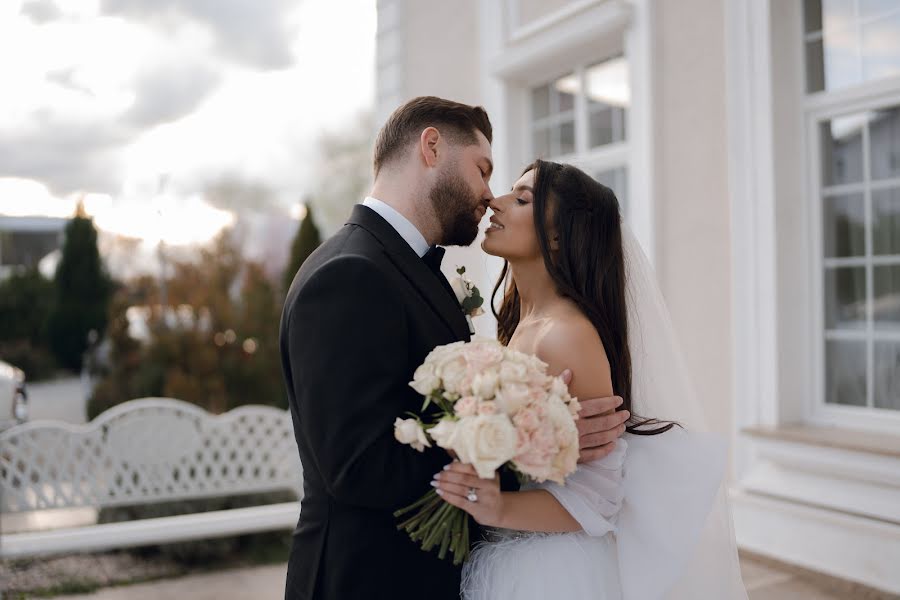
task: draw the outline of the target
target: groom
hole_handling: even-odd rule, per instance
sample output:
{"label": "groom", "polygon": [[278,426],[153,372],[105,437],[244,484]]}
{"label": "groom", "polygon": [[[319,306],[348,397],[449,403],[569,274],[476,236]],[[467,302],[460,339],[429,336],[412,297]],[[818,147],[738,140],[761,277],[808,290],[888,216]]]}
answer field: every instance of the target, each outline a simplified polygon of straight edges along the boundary
{"label": "groom", "polygon": [[[451,459],[440,447],[420,452],[394,441],[393,420],[421,407],[422,398],[408,385],[414,371],[434,347],[470,338],[466,318],[440,267],[444,245],[470,245],[493,196],[488,184],[493,168],[491,151],[492,127],[484,109],[433,97],[419,97],[396,109],[378,134],[374,152],[375,182],[370,196],[355,208],[346,225],[306,260],[289,289],[282,316],[280,338],[282,359],[295,435],[304,471],[304,497],[289,559],[285,600],[360,599],[459,599],[460,568],[421,550],[398,527],[392,512],[417,500],[429,487],[430,480]],[[617,405],[617,398],[586,400],[579,424],[583,461],[607,455],[628,416],[624,411],[602,416]]]}

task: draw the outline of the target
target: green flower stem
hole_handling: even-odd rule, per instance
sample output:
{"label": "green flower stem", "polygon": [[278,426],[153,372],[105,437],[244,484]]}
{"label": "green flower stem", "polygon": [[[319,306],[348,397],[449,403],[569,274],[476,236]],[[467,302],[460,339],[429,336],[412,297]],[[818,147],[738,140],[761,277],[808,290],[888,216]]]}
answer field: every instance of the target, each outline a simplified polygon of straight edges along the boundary
{"label": "green flower stem", "polygon": [[422,546],[424,550],[431,550],[440,541],[442,532],[441,524],[445,523],[450,514],[446,507],[455,508],[450,505],[445,505],[445,507],[441,507],[435,514],[425,528],[426,530]]}
{"label": "green flower stem", "polygon": [[394,517],[399,517],[436,499],[440,499],[435,492],[431,490],[414,503],[398,510],[394,512]]}
{"label": "green flower stem", "polygon": [[445,517],[447,513],[446,507],[454,508],[450,505],[446,504],[433,513],[428,520],[424,523],[420,529],[423,533],[423,539],[428,540],[433,532],[435,531],[437,526]]}
{"label": "green flower stem", "polygon": [[412,541],[419,543],[423,551],[430,551],[436,548],[440,559],[445,559],[450,552],[455,566],[461,564],[469,555],[468,515],[463,511],[446,502],[432,490],[411,505],[403,508],[393,513],[398,517],[405,515],[409,517],[398,525],[398,529],[406,531]]}
{"label": "green flower stem", "polygon": [[[399,525],[397,528],[411,531],[415,529],[428,518],[437,507],[439,507],[442,501],[436,494],[432,494],[434,498],[422,507],[420,511]],[[402,511],[398,511],[395,514],[396,517]],[[406,511],[406,509],[401,510]]]}
{"label": "green flower stem", "polygon": [[447,551],[453,539],[454,527],[456,524],[456,519],[452,517],[451,519],[441,524],[442,529],[444,529],[438,556],[441,560],[446,559]]}

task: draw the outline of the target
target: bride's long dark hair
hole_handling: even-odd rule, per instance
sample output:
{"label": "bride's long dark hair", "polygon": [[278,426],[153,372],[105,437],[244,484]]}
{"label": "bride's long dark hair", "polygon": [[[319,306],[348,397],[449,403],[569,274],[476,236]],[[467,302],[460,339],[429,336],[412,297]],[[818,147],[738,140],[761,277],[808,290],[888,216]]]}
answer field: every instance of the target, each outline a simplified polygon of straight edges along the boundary
{"label": "bride's long dark hair", "polygon": [[[524,169],[523,173],[534,170],[533,205],[535,227],[545,266],[561,295],[574,301],[592,323],[600,337],[610,363],[613,389],[625,400],[618,410],[629,410],[632,414],[625,428],[632,434],[653,435],[667,432],[676,424],[637,416],[632,409],[632,375],[628,336],[625,269],[619,202],[613,191],[574,166],[538,160]],[[509,274],[509,265],[506,261],[492,294],[491,308],[498,322],[498,336],[503,345],[508,344],[519,323],[521,302],[519,293]],[[558,237],[558,250],[552,250],[547,231],[554,231]],[[498,313],[494,301],[498,292],[505,285],[504,296]],[[554,221],[548,229],[548,217]]]}

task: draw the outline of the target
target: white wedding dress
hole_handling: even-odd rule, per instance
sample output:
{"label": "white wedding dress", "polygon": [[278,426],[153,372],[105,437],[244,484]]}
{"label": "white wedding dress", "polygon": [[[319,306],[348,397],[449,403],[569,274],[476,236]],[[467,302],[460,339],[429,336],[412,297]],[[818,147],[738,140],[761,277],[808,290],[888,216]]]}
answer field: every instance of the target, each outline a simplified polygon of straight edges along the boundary
{"label": "white wedding dress", "polygon": [[634,413],[647,417],[676,421],[685,426],[654,436],[625,434],[608,457],[579,466],[562,487],[554,482],[528,486],[548,490],[584,529],[577,533],[536,533],[496,530],[489,533],[489,541],[479,544],[464,567],[461,595],[464,600],[744,600],[748,597],[742,582],[727,495],[726,477],[727,445],[722,435],[706,432],[701,406],[694,395],[655,276],[634,235],[623,225],[628,309],[629,343],[632,359]]}

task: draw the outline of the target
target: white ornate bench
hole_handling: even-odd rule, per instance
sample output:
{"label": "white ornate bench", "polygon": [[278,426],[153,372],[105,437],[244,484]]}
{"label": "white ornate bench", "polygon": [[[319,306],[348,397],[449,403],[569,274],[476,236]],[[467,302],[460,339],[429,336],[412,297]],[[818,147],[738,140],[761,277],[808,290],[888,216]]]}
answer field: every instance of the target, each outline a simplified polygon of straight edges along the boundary
{"label": "white ornate bench", "polygon": [[302,493],[302,474],[289,411],[263,406],[242,406],[218,417],[184,401],[150,397],[115,406],[84,426],[52,421],[38,421],[19,425],[0,433],[0,513],[6,514],[64,508],[98,508],[286,490],[294,491],[299,501],[250,507],[71,528],[0,535],[0,557],[7,558],[102,550],[293,528],[299,516]]}

